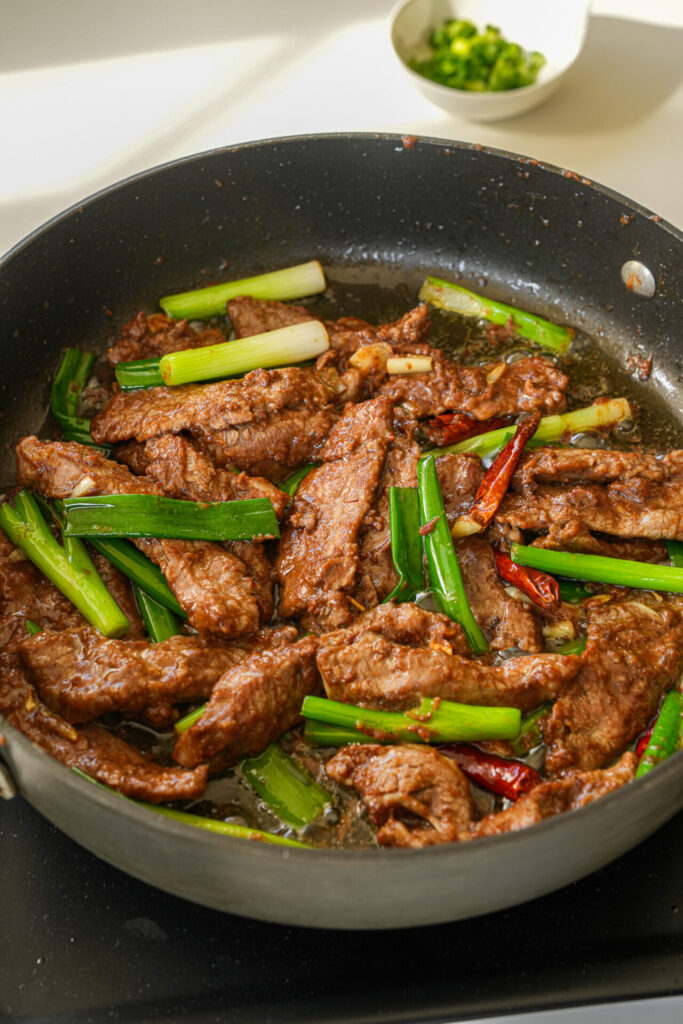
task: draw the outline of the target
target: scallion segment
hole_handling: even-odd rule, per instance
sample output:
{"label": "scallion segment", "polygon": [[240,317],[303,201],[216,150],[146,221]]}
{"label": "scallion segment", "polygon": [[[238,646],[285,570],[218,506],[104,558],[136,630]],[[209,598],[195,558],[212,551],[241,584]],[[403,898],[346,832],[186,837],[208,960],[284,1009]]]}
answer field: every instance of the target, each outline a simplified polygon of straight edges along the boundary
{"label": "scallion segment", "polygon": [[218,541],[229,540],[247,540],[256,537],[279,537],[279,526],[270,500],[265,498],[209,503],[187,501],[147,494],[124,494],[65,499],[63,503],[66,520],[65,534],[69,536],[92,537],[147,537]]}
{"label": "scallion segment", "polygon": [[656,721],[649,741],[636,769],[636,778],[642,777],[678,750],[680,743],[683,709],[683,697],[677,690],[672,690],[666,696]]}
{"label": "scallion segment", "polygon": [[182,293],[166,296],[160,299],[160,305],[167,315],[175,318],[206,319],[214,315],[224,313],[227,301],[238,296],[249,296],[255,299],[285,301],[307,297],[323,292],[327,285],[321,264],[316,259],[305,263],[258,275]]}
{"label": "scallion segment", "polygon": [[438,743],[490,739],[513,739],[518,736],[522,715],[518,709],[507,707],[484,707],[460,704],[438,699],[424,698],[419,706],[404,713],[372,710],[308,695],[304,700],[301,713],[305,719],[353,730],[376,742]]}
{"label": "scallion segment", "polygon": [[568,641],[556,649],[553,653],[564,655],[568,655],[572,654],[579,655],[585,651],[586,645],[586,637],[579,637],[573,640]]}
{"label": "scallion segment", "polygon": [[353,729],[327,724],[313,720],[307,720],[304,729],[304,741],[311,746],[322,746],[339,747],[350,744],[359,743],[382,743],[387,741],[367,734],[360,733]]}
{"label": "scallion segment", "polygon": [[683,569],[603,556],[598,556],[550,550],[513,543],[510,554],[513,562],[571,578],[634,588],[683,593]]}
{"label": "scallion segment", "polygon": [[542,719],[548,716],[552,708],[551,702],[542,705],[524,718],[521,723],[518,735],[512,742],[513,749],[518,756],[523,757],[543,740],[539,725]]}
{"label": "scallion segment", "polygon": [[174,729],[177,734],[181,734],[185,732],[195,724],[203,714],[207,707],[206,702],[198,707],[189,712],[177,721],[174,725]]}
{"label": "scallion segment", "polygon": [[[632,418],[632,413],[627,398],[616,398],[567,413],[543,417],[535,434],[529,443],[536,446],[560,440],[563,436],[607,427]],[[424,460],[429,454],[438,456],[466,452],[472,452],[484,458],[494,455],[501,450],[514,434],[517,428],[516,423],[509,426],[477,435],[451,445],[431,451],[420,457]]]}
{"label": "scallion segment", "polygon": [[468,602],[446,516],[441,489],[433,455],[418,464],[418,485],[424,534],[423,541],[426,554],[430,588],[440,610],[462,626],[472,651],[477,655],[489,651],[489,645],[474,617]]}
{"label": "scallion segment", "polygon": [[275,743],[271,743],[258,757],[243,760],[240,765],[240,771],[248,783],[267,805],[284,823],[298,829],[314,821],[332,801],[331,794],[324,789]]}
{"label": "scallion segment", "polygon": [[558,583],[560,591],[560,597],[562,602],[573,603],[578,603],[583,600],[594,595],[594,591],[589,589],[581,583],[576,581],[559,579]]}
{"label": "scallion segment", "polygon": [[277,485],[280,490],[285,492],[293,498],[302,480],[313,470],[318,467],[311,464],[307,464],[296,470],[291,474],[282,482]]}
{"label": "scallion segment", "polygon": [[181,618],[188,618],[158,567],[127,540],[90,537],[87,542],[105,557],[137,586],[157,602]]}
{"label": "scallion segment", "polygon": [[391,552],[394,565],[400,581],[384,600],[397,602],[414,601],[419,591],[424,590],[423,548],[420,533],[420,510],[419,497],[417,488],[401,487],[390,487],[390,522]]}
{"label": "scallion segment", "polygon": [[422,286],[418,295],[420,300],[469,318],[486,320],[496,325],[506,326],[512,320],[518,335],[555,352],[562,353],[567,351],[575,334],[574,329],[562,327],[536,315],[518,309],[505,303],[482,296],[463,287],[434,276],[428,276]]}
{"label": "scallion segment", "polygon": [[149,637],[153,643],[159,643],[179,633],[180,621],[179,617],[156,601],[137,585],[133,583],[133,589],[138,607]]}
{"label": "scallion segment", "polygon": [[65,351],[52,384],[50,405],[52,413],[59,425],[66,440],[73,441],[95,447],[90,431],[90,419],[77,416],[79,398],[90,374],[95,358],[95,354],[74,348],[69,348]]}
{"label": "scallion segment", "polygon": [[679,568],[683,568],[683,542],[672,540],[667,540],[666,543],[669,556],[674,566]]}
{"label": "scallion segment", "polygon": [[15,494],[13,506],[8,503],[0,504],[0,525],[12,543],[19,547],[33,563],[76,607],[91,625],[108,637],[121,637],[129,630],[129,623],[97,572],[83,544],[77,539],[63,535],[63,547],[54,537],[43,517],[38,503],[29,491],[23,490]]}
{"label": "scallion segment", "polygon": [[91,777],[77,768],[72,768],[75,773],[90,783],[108,791],[121,799],[175,821],[208,831],[237,838],[259,841],[283,846],[303,848],[310,848],[307,844],[286,837],[239,825],[219,820],[206,818],[162,805],[158,805],[132,799]]}
{"label": "scallion segment", "polygon": [[237,340],[208,346],[169,353],[156,360],[152,359],[118,363],[116,369],[117,379],[122,388],[127,389],[164,385],[173,386],[240,375],[255,369],[288,366],[314,359],[329,349],[329,337],[323,324],[316,319]]}
{"label": "scallion segment", "polygon": [[34,636],[42,632],[42,628],[34,621],[30,619],[25,619],[25,628],[27,632],[30,636]]}

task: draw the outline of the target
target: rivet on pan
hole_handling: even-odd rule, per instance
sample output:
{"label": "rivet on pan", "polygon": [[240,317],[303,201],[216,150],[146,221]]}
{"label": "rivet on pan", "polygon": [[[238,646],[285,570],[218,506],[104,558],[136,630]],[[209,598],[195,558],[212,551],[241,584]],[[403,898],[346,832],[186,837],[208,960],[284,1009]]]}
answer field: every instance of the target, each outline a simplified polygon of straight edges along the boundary
{"label": "rivet on pan", "polygon": [[7,800],[11,799],[17,795],[17,788],[7,768],[0,763],[0,798]]}
{"label": "rivet on pan", "polygon": [[624,263],[621,269],[621,278],[625,285],[629,290],[642,297],[648,299],[653,297],[656,289],[654,277],[648,268],[641,262],[635,260],[631,260]]}

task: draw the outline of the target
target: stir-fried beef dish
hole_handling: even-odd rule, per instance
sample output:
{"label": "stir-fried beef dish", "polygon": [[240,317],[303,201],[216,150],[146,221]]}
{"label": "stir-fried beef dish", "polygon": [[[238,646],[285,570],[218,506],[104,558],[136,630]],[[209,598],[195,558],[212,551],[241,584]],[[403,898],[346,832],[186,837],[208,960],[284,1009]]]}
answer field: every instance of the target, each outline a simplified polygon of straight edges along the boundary
{"label": "stir-fried beef dish", "polygon": [[[573,331],[526,314],[540,329],[531,335],[511,318],[503,328],[468,327],[463,342],[462,317],[421,300],[385,324],[331,312],[314,298],[298,304],[231,293],[223,314],[197,318],[138,311],[100,357],[67,349],[54,380],[51,423],[17,443],[17,469],[0,509],[0,714],[61,763],[135,801],[223,823],[227,832],[297,845],[420,848],[512,832],[578,809],[649,772],[681,746],[683,647],[683,450],[647,439],[638,427],[639,407],[600,381],[573,383],[582,357],[572,355]],[[213,359],[255,347],[267,346],[236,370]],[[287,356],[264,357],[271,333]]]}

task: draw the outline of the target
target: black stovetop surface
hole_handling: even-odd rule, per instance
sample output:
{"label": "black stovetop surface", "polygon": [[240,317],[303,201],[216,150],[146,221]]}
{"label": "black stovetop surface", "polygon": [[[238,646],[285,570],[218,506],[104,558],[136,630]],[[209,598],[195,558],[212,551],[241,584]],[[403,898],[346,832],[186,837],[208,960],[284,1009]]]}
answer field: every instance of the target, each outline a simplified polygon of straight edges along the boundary
{"label": "black stovetop surface", "polygon": [[159,1021],[182,1024],[227,1021],[235,1024],[431,1022],[608,1000],[683,993],[683,814],[612,865],[565,889],[522,906],[469,921],[405,931],[357,933],[309,930],[259,923],[202,908],[156,890],[103,863],[64,836],[19,797],[0,806],[0,1020],[64,1024],[142,1024]]}

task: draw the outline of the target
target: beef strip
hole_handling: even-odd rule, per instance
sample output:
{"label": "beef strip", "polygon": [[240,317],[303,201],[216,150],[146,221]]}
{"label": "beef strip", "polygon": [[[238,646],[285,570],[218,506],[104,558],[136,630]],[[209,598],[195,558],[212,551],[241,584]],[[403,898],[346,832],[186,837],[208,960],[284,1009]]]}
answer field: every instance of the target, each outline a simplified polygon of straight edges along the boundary
{"label": "beef strip", "polygon": [[407,642],[371,614],[362,617],[350,628],[329,633],[322,638],[317,659],[328,698],[371,708],[397,710],[413,707],[424,697],[435,697],[463,703],[491,706],[512,706],[526,712],[559,695],[579,671],[581,659],[573,655],[533,654],[506,659],[504,664],[493,666],[478,660],[473,661],[444,643]]}
{"label": "beef strip", "polygon": [[4,652],[0,657],[0,711],[9,723],[24,733],[27,737],[65,765],[77,769],[129,797],[154,803],[202,797],[209,773],[206,765],[201,765],[188,772],[175,766],[165,767],[144,756],[139,750],[116,735],[93,723],[78,729],[47,708],[37,697],[16,659]]}
{"label": "beef strip", "polygon": [[214,768],[221,768],[244,757],[257,755],[299,720],[301,706],[304,696],[318,691],[319,685],[314,658],[316,643],[314,637],[307,637],[293,644],[254,653],[235,668],[228,669],[215,685],[206,709],[196,723],[176,739],[173,756],[183,766],[192,767],[205,760],[211,760]]}
{"label": "beef strip", "polygon": [[540,617],[535,607],[509,594],[497,572],[493,547],[481,536],[471,536],[457,542],[455,548],[469,604],[476,620],[494,650],[502,650],[514,647],[530,653],[544,652],[544,648]]}
{"label": "beef strip", "polygon": [[134,318],[123,326],[121,339],[107,351],[107,357],[110,363],[114,365],[120,361],[129,361],[162,356],[167,353],[222,343],[227,340],[222,331],[216,328],[209,328],[200,332],[193,330],[185,319],[175,320],[158,313],[148,316],[143,312],[139,312]]}
{"label": "beef strip", "polygon": [[289,501],[289,495],[276,487],[266,479],[250,476],[243,472],[238,472],[217,468],[205,454],[197,450],[188,439],[180,435],[164,435],[146,442],[144,446],[145,474],[157,482],[168,496],[179,499],[206,502],[214,502],[264,498],[270,500],[276,515],[280,520]]}
{"label": "beef strip", "polygon": [[[536,608],[509,594],[504,583],[496,573],[494,552],[487,532],[485,536],[473,536],[456,542],[456,550],[466,591],[475,618],[495,651],[513,647],[532,653],[544,651],[540,617]],[[470,452],[440,456],[435,463],[443,495],[449,526],[468,509],[483,478],[484,472],[480,458]]]}
{"label": "beef strip", "polygon": [[28,669],[42,699],[50,708],[72,723],[87,722],[113,710],[134,717],[151,706],[174,704],[208,698],[215,683],[226,670],[235,666],[257,651],[279,647],[296,639],[296,631],[290,627],[276,630],[264,630],[243,641],[228,642],[197,636],[174,636],[159,643],[109,639],[90,628],[65,631],[57,634],[41,634],[25,639],[19,646],[20,656]]}
{"label": "beef strip", "polygon": [[409,744],[386,747],[374,744],[354,744],[343,748],[325,764],[325,771],[329,778],[357,790],[367,808],[370,821],[377,829],[377,841],[383,846],[419,848],[439,843],[456,841],[468,830],[473,808],[467,780],[454,762],[433,748]]}
{"label": "beef strip", "polygon": [[575,520],[566,523],[553,524],[549,533],[541,535],[533,540],[531,546],[549,549],[584,553],[651,563],[660,563],[668,560],[668,551],[665,543],[641,538],[623,539],[594,534],[584,529],[579,521]]}
{"label": "beef strip", "polygon": [[428,373],[408,374],[392,376],[381,387],[380,392],[405,408],[414,417],[421,419],[448,411],[464,412],[479,420],[537,410],[546,414],[562,411],[566,405],[564,394],[569,379],[552,362],[540,356],[526,357],[509,364],[505,363],[490,364],[481,367],[457,365],[439,350],[432,350],[433,370]]}
{"label": "beef strip", "polygon": [[588,605],[587,644],[581,669],[573,682],[555,703],[549,717],[543,722],[542,730],[546,746],[546,768],[549,773],[556,774],[574,770],[590,770],[604,767],[623,751],[649,723],[666,691],[677,684],[683,669],[683,600],[672,595],[663,601],[639,591],[630,598]]}
{"label": "beef strip", "polygon": [[400,581],[394,566],[391,550],[390,507],[390,487],[417,487],[417,465],[420,453],[419,447],[413,439],[414,422],[402,416],[394,419],[394,440],[389,446],[378,488],[377,500],[365,519],[360,541],[360,573],[355,599],[365,608],[373,607],[386,598]]}
{"label": "beef strip", "polygon": [[192,428],[191,433],[195,445],[207,454],[217,467],[235,467],[246,472],[267,478],[275,483],[281,482],[294,470],[305,464],[318,460],[320,450],[330,430],[338,418],[336,411],[330,406],[320,409],[286,409],[261,423],[214,431],[198,426]]}
{"label": "beef strip", "polygon": [[97,571],[118,605],[125,615],[129,623],[129,628],[125,635],[125,640],[134,640],[146,638],[145,629],[130,582],[105,556],[90,548],[89,553]]}
{"label": "beef strip", "polygon": [[555,815],[578,809],[632,781],[635,772],[636,762],[633,753],[627,751],[615,765],[607,769],[579,772],[563,779],[544,782],[516,800],[512,806],[500,812],[489,815],[471,827],[470,838],[480,838],[524,829]]}
{"label": "beef strip", "polygon": [[261,300],[246,296],[240,296],[228,301],[226,308],[233,330],[237,338],[243,338],[313,320],[319,319],[304,306],[274,301]]}
{"label": "beef strip", "polygon": [[365,518],[373,505],[387,449],[392,439],[392,408],[389,400],[377,398],[358,405],[347,406],[342,417],[332,430],[320,454],[324,465],[309,473],[301,482],[285,517],[276,564],[276,575],[280,585],[279,613],[283,618],[302,617],[306,629],[332,629],[350,622],[356,612],[350,597],[356,586],[360,564],[358,538]]}
{"label": "beef strip", "polygon": [[212,434],[230,428],[264,424],[273,417],[287,410],[318,411],[330,405],[330,391],[309,372],[298,368],[291,367],[274,370],[254,370],[241,379],[223,381],[207,384],[190,384],[171,387],[162,386],[139,390],[118,392],[93,419],[91,425],[92,436],[99,443],[115,443],[132,439],[144,441],[162,434],[176,433],[198,427]]}
{"label": "beef strip", "polygon": [[[262,614],[255,585],[241,560],[217,544],[210,542],[144,538],[135,540],[134,544],[159,566],[191,623],[196,629],[219,633],[230,638],[253,632],[260,626]],[[113,462],[91,448],[70,442],[43,442],[34,437],[25,437],[17,447],[18,479],[23,486],[32,487],[49,498],[67,498],[78,487],[79,494],[162,493],[159,485],[145,477],[136,477],[125,467]]]}
{"label": "beef strip", "polygon": [[622,538],[683,539],[683,451],[673,451],[660,458],[636,452],[616,452],[599,450],[543,448],[524,456],[513,478],[512,493],[508,493],[497,514],[498,520],[523,530],[547,533],[550,545],[560,545],[565,537],[585,535],[594,531]]}

